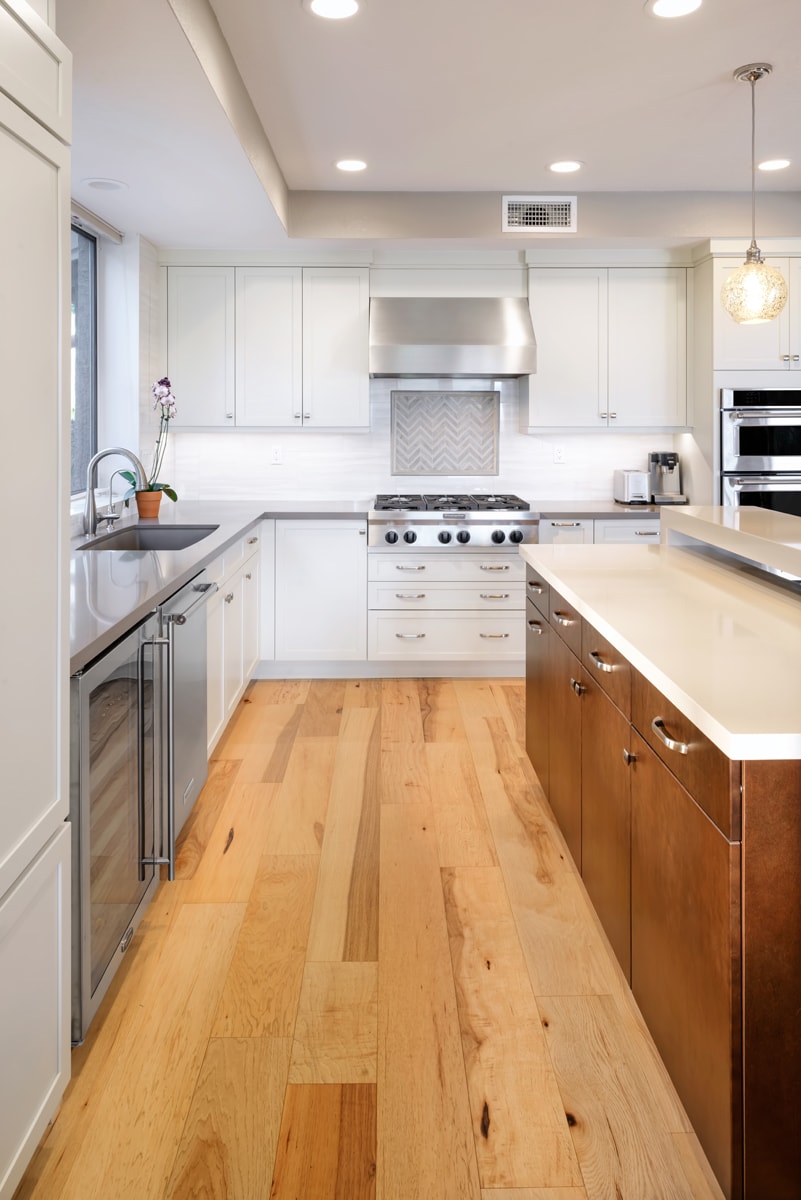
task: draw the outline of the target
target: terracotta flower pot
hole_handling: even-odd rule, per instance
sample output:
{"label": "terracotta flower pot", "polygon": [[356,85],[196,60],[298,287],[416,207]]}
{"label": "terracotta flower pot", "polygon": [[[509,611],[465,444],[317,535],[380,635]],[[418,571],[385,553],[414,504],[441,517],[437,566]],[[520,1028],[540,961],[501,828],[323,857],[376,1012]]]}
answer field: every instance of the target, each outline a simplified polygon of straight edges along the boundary
{"label": "terracotta flower pot", "polygon": [[142,519],[157,519],[162,496],[162,492],[158,490],[153,491],[145,490],[135,492],[135,496],[139,518]]}

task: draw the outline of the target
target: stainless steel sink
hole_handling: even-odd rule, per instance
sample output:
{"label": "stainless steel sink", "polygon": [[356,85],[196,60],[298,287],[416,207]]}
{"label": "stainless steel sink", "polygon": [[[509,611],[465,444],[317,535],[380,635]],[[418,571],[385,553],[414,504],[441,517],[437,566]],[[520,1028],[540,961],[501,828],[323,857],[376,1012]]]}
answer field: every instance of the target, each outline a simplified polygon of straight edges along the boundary
{"label": "stainless steel sink", "polygon": [[103,535],[81,545],[80,549],[86,550],[121,551],[175,551],[184,549],[202,540],[218,529],[219,525],[170,525],[158,526],[133,525]]}

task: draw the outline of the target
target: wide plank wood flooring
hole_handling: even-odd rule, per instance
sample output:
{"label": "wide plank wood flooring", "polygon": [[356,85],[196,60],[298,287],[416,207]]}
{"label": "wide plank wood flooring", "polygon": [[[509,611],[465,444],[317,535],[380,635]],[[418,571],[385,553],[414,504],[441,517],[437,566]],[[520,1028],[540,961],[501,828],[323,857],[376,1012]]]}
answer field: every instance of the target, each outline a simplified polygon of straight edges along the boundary
{"label": "wide plank wood flooring", "polygon": [[251,685],[213,758],[209,779],[180,841],[176,883],[162,883],[83,1045],[73,1051],[73,1076],[63,1104],[17,1192],[20,1200],[721,1200],[715,1182],[604,938],[524,751],[524,684],[508,680],[258,681]]}

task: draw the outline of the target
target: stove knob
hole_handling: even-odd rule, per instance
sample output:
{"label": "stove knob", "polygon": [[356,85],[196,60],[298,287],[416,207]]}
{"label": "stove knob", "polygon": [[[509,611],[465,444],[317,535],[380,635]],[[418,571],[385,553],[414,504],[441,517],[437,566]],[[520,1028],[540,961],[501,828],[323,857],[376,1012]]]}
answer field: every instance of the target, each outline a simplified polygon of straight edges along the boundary
{"label": "stove knob", "polygon": [[405,542],[410,544],[415,542],[417,539],[417,534],[412,530],[408,530],[403,534],[403,538]]}
{"label": "stove knob", "polygon": [[396,531],[390,529],[385,535],[385,541],[388,543],[393,544],[398,541],[398,535]]}
{"label": "stove knob", "polygon": [[493,543],[499,544],[505,541],[505,535],[504,531],[500,530],[494,530],[491,535],[491,539]]}
{"label": "stove knob", "polygon": [[512,530],[509,535],[509,540],[513,543],[518,544],[522,542],[524,536],[522,530]]}
{"label": "stove knob", "polygon": [[446,544],[452,541],[452,534],[448,531],[443,531],[438,534],[438,539],[440,543]]}
{"label": "stove knob", "polygon": [[468,543],[470,540],[470,532],[467,530],[461,530],[457,532],[456,537],[458,542],[464,544]]}

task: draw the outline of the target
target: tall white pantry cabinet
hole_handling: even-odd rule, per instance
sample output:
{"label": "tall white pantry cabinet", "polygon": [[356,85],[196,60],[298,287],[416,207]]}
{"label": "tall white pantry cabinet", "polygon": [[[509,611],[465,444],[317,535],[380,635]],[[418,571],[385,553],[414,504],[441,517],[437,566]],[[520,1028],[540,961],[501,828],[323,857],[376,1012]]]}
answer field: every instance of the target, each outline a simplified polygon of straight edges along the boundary
{"label": "tall white pantry cabinet", "polygon": [[68,749],[68,523],[69,431],[68,427],[70,232],[69,158],[71,58],[38,11],[23,0],[0,0],[0,359],[4,439],[0,494],[3,504],[3,553],[9,572],[0,596],[0,1109],[0,1200],[10,1198],[61,1098],[68,1079],[70,1051]]}

